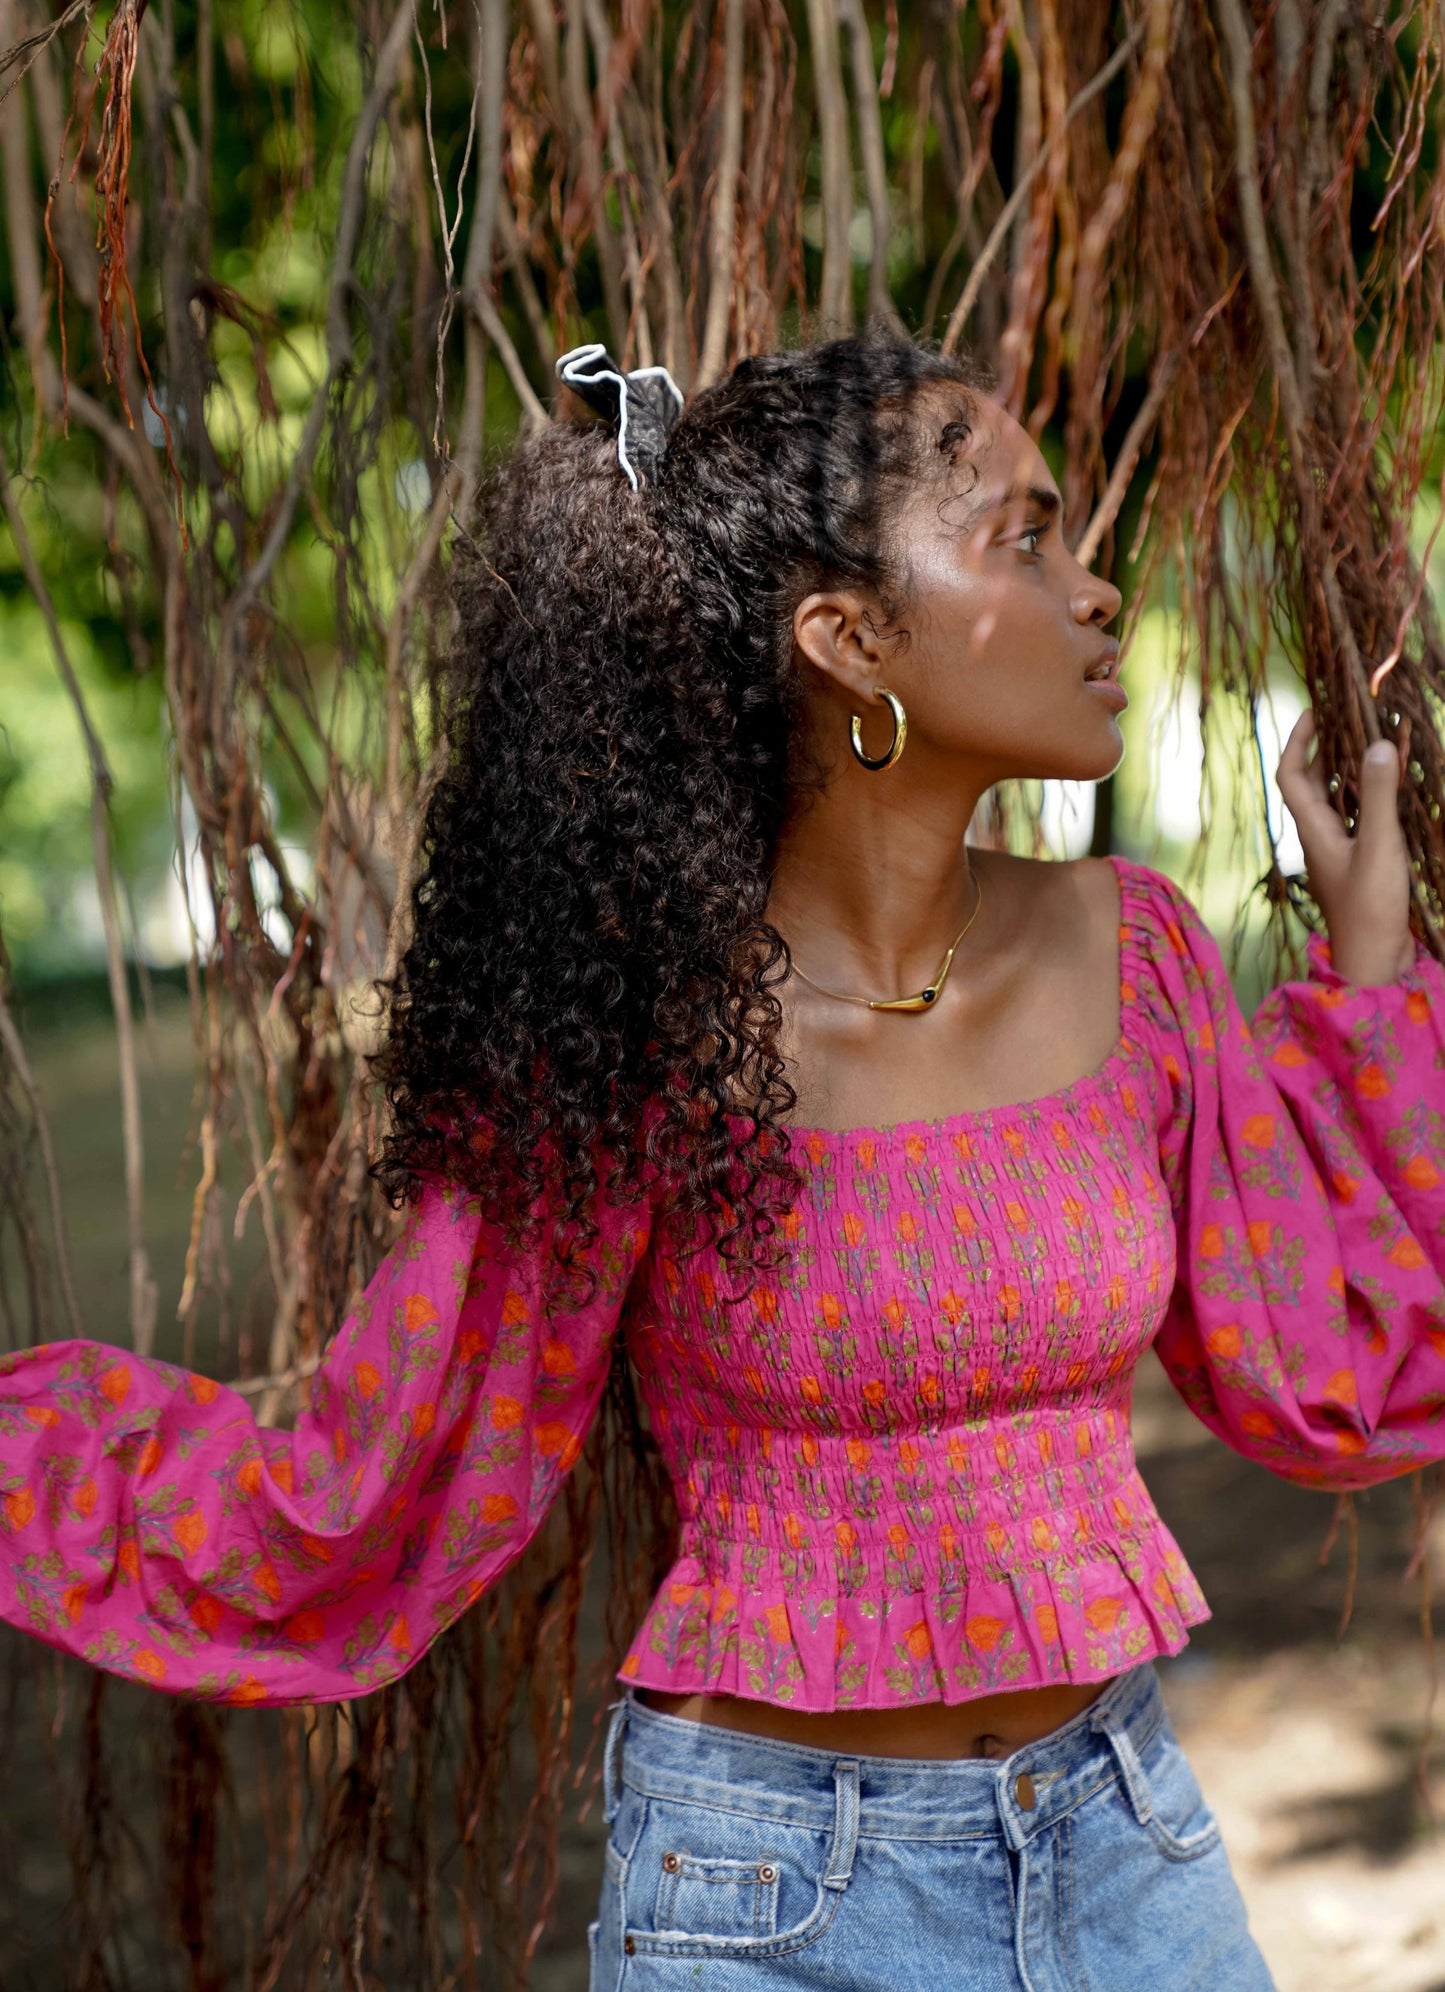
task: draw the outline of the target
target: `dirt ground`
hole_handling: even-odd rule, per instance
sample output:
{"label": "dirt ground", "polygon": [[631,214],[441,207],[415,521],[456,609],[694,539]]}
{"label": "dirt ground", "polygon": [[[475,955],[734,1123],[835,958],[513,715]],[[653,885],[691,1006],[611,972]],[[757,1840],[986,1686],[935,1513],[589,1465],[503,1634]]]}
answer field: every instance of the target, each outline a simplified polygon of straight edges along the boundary
{"label": "dirt ground", "polygon": [[[1413,1779],[1418,1715],[1425,1687],[1424,1670],[1400,1656],[1383,1662],[1352,1650],[1332,1656],[1281,1653],[1251,1667],[1205,1662],[1172,1668],[1169,1695],[1180,1731],[1207,1795],[1219,1815],[1257,1936],[1283,1992],[1439,1992],[1445,1985],[1445,1841],[1422,1827]],[[1431,1779],[1436,1814],[1445,1809],[1445,1778],[1437,1750]]]}

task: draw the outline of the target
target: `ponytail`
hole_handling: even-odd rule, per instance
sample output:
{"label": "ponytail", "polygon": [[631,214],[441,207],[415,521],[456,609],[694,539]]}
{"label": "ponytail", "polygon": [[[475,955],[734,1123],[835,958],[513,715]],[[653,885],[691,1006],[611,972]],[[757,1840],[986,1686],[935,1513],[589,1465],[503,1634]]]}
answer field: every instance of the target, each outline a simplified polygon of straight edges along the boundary
{"label": "ponytail", "polygon": [[559,423],[516,446],[485,483],[473,537],[462,537],[455,565],[456,634],[443,698],[448,762],[429,800],[411,943],[392,987],[391,1034],[378,1062],[393,1122],[377,1172],[395,1202],[413,1196],[424,1173],[443,1172],[522,1229],[543,1194],[570,1233],[590,1238],[589,1208],[604,1168],[610,1190],[661,1184],[676,1216],[703,1221],[725,1255],[750,1263],[765,1252],[794,1179],[780,1131],[795,1102],[779,1046],[786,945],[766,918],[773,850],[788,806],[810,778],[798,755],[791,615],[810,587],[848,583],[896,592],[887,529],[900,493],[943,446],[922,416],[921,389],[937,389],[937,429],[955,440],[984,378],[972,367],[895,336],[876,334],[748,360],[670,419],[655,378],[646,394],[660,421],[636,428],[627,464],[618,448],[629,387],[610,387],[613,422]]}

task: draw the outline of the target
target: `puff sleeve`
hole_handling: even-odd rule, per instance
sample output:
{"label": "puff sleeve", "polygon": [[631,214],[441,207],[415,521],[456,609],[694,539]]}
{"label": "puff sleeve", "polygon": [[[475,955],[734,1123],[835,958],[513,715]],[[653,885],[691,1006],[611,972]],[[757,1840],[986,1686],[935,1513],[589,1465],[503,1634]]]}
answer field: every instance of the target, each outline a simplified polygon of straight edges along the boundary
{"label": "puff sleeve", "polygon": [[232,1702],[281,1703],[348,1698],[396,1678],[524,1550],[576,1459],[599,1402],[630,1277],[648,1242],[647,1206],[604,1207],[590,1255],[591,1293],[563,1279],[549,1244],[515,1255],[470,1198],[433,1184],[331,1344],[311,1384],[309,1404],[290,1432],[259,1428],[247,1399],[210,1379],[86,1340],[53,1343],[0,1358],[0,1616],[98,1666],[177,1692]]}
{"label": "puff sleeve", "polygon": [[1132,934],[1138,1023],[1153,1054],[1161,1168],[1174,1205],[1177,1277],[1155,1347],[1190,1409],[1231,1446],[1294,1482],[1336,1490],[1362,1487],[1445,1457],[1445,973],[1420,946],[1412,969],[1390,986],[1354,987],[1333,972],[1326,941],[1310,939],[1307,978],[1272,990],[1250,1025],[1240,1013],[1220,951],[1187,898],[1163,876],[1135,867],[1141,885]]}

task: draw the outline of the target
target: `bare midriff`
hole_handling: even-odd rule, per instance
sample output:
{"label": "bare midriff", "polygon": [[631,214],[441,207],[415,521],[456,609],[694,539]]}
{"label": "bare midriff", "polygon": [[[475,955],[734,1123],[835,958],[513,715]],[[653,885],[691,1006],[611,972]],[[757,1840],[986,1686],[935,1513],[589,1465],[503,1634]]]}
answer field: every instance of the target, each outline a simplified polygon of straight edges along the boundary
{"label": "bare midriff", "polygon": [[677,1693],[644,1687],[634,1690],[638,1701],[660,1712],[770,1739],[850,1754],[927,1759],[1001,1758],[1063,1726],[1093,1703],[1110,1683],[1106,1682],[1027,1689],[985,1696],[960,1704],[931,1703],[904,1708],[807,1711],[741,1697]]}

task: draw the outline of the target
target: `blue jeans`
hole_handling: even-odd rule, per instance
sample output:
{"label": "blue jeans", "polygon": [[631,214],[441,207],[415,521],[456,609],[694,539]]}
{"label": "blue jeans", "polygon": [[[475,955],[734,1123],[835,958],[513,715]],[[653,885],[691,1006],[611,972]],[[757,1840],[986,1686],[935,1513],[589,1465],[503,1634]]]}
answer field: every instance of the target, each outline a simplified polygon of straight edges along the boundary
{"label": "blue jeans", "polygon": [[1273,1992],[1218,1832],[1168,1720],[1152,1666],[1120,1675],[1081,1716],[1004,1760],[924,1760],[855,1756],[748,1736],[660,1713],[627,1695],[613,1707],[604,1760],[604,1812],[610,1828],[599,1917],[589,1928],[590,1992],[766,1992],[813,1987],[866,1992]]}

